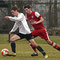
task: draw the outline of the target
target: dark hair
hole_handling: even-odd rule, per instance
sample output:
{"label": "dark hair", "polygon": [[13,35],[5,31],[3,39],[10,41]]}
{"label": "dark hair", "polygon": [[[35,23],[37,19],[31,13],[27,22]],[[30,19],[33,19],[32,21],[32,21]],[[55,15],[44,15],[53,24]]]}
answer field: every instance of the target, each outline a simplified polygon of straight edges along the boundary
{"label": "dark hair", "polygon": [[26,5],[25,4],[24,9],[27,8],[28,8],[28,9],[32,7],[30,5]]}
{"label": "dark hair", "polygon": [[16,11],[16,9],[19,13],[19,10],[17,6],[14,6],[10,9]]}

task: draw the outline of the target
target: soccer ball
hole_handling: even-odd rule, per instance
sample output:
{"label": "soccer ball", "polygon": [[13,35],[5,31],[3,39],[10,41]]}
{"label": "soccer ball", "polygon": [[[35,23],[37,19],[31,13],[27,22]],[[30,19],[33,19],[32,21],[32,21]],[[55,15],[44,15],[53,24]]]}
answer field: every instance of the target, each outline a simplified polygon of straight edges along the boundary
{"label": "soccer ball", "polygon": [[5,48],[3,50],[2,48],[1,54],[4,56],[9,53],[9,50]]}

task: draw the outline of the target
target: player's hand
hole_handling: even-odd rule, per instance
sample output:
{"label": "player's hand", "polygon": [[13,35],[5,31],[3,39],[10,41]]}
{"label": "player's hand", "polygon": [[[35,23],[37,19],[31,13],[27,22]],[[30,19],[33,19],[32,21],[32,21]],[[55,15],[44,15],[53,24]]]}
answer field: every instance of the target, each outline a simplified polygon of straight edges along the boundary
{"label": "player's hand", "polygon": [[5,19],[9,19],[9,16],[5,16]]}
{"label": "player's hand", "polygon": [[9,35],[13,34],[11,33],[13,32],[9,32]]}
{"label": "player's hand", "polygon": [[34,21],[30,24],[39,24],[35,21]]}

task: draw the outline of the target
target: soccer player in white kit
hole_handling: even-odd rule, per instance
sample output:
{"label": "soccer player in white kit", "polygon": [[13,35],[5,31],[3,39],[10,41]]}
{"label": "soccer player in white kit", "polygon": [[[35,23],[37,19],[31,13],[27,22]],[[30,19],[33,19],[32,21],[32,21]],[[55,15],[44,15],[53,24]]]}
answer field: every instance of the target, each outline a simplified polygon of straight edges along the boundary
{"label": "soccer player in white kit", "polygon": [[16,22],[15,23],[12,29],[9,33],[10,35],[13,31],[14,33],[17,29],[18,27],[19,29],[19,33],[12,36],[10,39],[12,51],[13,53],[6,54],[9,56],[16,56],[16,52],[15,48],[16,48],[15,42],[16,40],[26,38],[29,42],[29,43],[33,45],[31,46],[33,46],[39,50],[43,55],[43,57],[44,55],[46,59],[48,57],[42,48],[39,46],[37,44],[34,40],[33,38],[35,37],[32,35],[30,30],[26,21],[26,18],[23,13],[19,13],[19,11],[17,7],[15,5],[13,8],[12,6],[11,12],[14,17],[9,16],[5,16],[6,19],[9,20]]}

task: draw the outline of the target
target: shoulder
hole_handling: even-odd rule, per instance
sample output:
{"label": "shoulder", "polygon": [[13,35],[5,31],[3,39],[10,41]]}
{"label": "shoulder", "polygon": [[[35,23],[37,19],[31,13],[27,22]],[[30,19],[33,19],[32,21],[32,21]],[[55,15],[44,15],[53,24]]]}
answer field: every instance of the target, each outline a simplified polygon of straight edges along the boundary
{"label": "shoulder", "polygon": [[35,15],[40,15],[40,13],[39,12],[35,12]]}
{"label": "shoulder", "polygon": [[23,13],[19,13],[19,15],[25,15]]}
{"label": "shoulder", "polygon": [[36,12],[35,11],[35,16],[38,17],[40,16],[40,13]]}
{"label": "shoulder", "polygon": [[26,16],[22,13],[19,13],[18,16]]}

